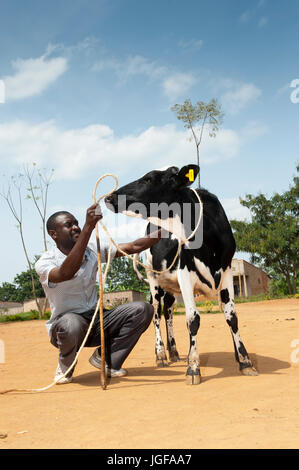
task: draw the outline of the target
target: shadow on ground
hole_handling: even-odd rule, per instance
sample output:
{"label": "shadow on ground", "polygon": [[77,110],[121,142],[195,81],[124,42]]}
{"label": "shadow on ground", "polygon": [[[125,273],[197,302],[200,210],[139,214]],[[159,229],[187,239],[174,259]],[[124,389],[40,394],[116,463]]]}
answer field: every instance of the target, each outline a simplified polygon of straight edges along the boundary
{"label": "shadow on ground", "polygon": [[[132,385],[147,385],[160,384],[164,382],[180,382],[185,381],[185,376],[187,365],[187,357],[182,357],[180,361],[175,363],[170,363],[168,367],[160,367],[152,366],[133,368],[128,368],[128,376],[120,378],[107,379],[107,384],[115,384],[120,382]],[[200,355],[200,362],[202,370],[202,382],[241,375],[238,365],[234,358],[234,354],[227,352],[214,352],[212,353],[204,353]],[[279,374],[279,370],[290,368],[291,363],[274,358],[251,353],[250,357],[254,366],[261,376],[267,374]],[[99,384],[100,371],[94,371],[74,376],[74,382],[81,385],[94,387]],[[209,368],[222,369],[214,374],[209,374]]]}

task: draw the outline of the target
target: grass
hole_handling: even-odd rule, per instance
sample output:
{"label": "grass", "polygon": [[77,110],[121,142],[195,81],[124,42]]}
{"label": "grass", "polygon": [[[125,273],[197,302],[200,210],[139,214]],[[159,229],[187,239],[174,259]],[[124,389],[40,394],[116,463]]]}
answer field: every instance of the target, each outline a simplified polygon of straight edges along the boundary
{"label": "grass", "polygon": [[[34,310],[30,310],[29,312],[25,312],[17,314],[10,315],[5,314],[0,316],[0,323],[10,322],[15,321],[23,321],[39,319],[39,312]],[[45,320],[49,319],[50,316],[50,312],[45,312],[44,317],[41,319]]]}
{"label": "grass", "polygon": [[253,296],[245,297],[236,297],[235,299],[235,303],[255,302],[260,301],[271,300],[287,298],[293,298],[297,296],[295,295],[287,295],[283,294],[279,295],[271,296],[268,294],[264,293]]}
{"label": "grass", "polygon": [[[255,295],[247,297],[234,297],[235,304],[241,303],[254,302],[279,299],[284,298],[299,298],[298,294],[294,295],[279,295],[270,297],[269,294],[263,293],[261,294]],[[208,300],[206,301],[196,302],[196,306],[200,309],[200,313],[210,313],[214,314],[219,313],[223,313],[218,309],[214,310],[215,306],[219,306],[218,301],[214,300]],[[185,308],[184,303],[176,303],[176,309],[181,308]],[[186,313],[183,311],[175,311],[174,314],[178,315]]]}
{"label": "grass", "polygon": [[[39,320],[39,312],[35,310],[31,310],[31,311],[18,314],[10,315],[4,314],[0,316],[0,323],[16,321]],[[286,295],[276,296],[270,297],[269,294],[258,294],[260,295],[251,296],[244,298],[236,297],[235,302],[236,304],[240,303],[253,302],[268,300],[272,300],[282,298],[298,298],[299,296],[298,294],[294,295]],[[215,314],[222,313],[218,308],[218,301],[212,300],[208,300],[206,301],[196,302],[196,306],[199,307],[201,314]],[[48,320],[50,317],[50,311],[46,311],[42,320]],[[185,308],[184,303],[176,303],[176,309],[181,308]],[[184,315],[186,311],[179,311],[175,310],[174,313],[176,315]],[[163,313],[163,307],[162,310]]]}

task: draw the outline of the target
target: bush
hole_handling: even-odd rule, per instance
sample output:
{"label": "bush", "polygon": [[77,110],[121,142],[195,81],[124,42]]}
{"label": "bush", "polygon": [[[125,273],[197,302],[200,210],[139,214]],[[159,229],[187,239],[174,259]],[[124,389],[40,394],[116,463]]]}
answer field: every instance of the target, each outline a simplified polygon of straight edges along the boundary
{"label": "bush", "polygon": [[205,302],[203,306],[204,313],[211,313],[213,310],[213,305],[212,301],[209,300],[205,301]]}
{"label": "bush", "polygon": [[288,295],[288,287],[286,282],[284,279],[280,278],[281,279],[271,279],[269,285],[269,292],[271,297],[280,297],[286,295]]}
{"label": "bush", "polygon": [[[35,310],[30,310],[29,312],[19,313],[21,314],[8,315],[4,315],[0,316],[0,322],[2,322],[23,321],[39,319],[39,312]],[[43,318],[41,319],[45,320],[49,319],[51,313],[48,311],[46,311]]]}

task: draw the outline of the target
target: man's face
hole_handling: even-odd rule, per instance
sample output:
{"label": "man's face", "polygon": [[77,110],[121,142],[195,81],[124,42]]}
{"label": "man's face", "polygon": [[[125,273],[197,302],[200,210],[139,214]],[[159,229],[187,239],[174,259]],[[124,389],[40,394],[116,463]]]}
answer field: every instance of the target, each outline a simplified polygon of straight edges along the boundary
{"label": "man's face", "polygon": [[51,230],[50,233],[51,236],[57,244],[62,246],[66,248],[72,248],[75,244],[81,232],[77,219],[71,214],[62,214],[57,216],[55,230]]}

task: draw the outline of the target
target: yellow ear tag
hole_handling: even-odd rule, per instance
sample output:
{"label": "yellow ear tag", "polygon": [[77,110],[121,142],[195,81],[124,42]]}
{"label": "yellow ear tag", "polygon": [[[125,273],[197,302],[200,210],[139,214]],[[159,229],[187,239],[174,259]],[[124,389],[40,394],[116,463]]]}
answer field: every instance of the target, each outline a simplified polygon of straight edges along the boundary
{"label": "yellow ear tag", "polygon": [[195,181],[194,180],[194,170],[192,169],[190,169],[188,173],[185,175],[189,180],[191,182]]}

